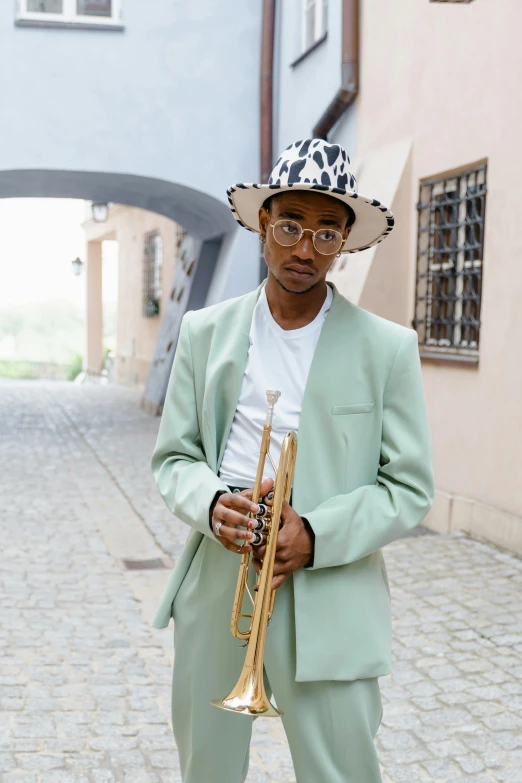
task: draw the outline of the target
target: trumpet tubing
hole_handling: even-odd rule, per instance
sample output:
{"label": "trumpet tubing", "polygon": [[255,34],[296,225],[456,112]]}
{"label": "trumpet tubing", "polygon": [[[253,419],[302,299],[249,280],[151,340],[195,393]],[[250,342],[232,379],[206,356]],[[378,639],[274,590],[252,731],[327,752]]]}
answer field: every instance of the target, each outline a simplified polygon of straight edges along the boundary
{"label": "trumpet tubing", "polygon": [[[272,588],[273,573],[283,500],[289,501],[293,480],[297,446],[297,433],[289,432],[284,438],[273,490],[273,499],[271,507],[259,503],[261,486],[266,458],[269,454],[270,436],[274,405],[279,396],[279,392],[267,391],[269,405],[262,440],[252,500],[260,509],[257,515],[258,524],[254,531],[258,536],[251,542],[255,546],[266,543],[265,555],[259,577],[257,594],[253,598],[248,587],[248,575],[251,553],[242,554],[231,617],[231,630],[234,636],[248,645],[245,660],[237,684],[225,699],[215,699],[211,703],[215,706],[238,714],[272,716],[278,716],[282,714],[269,700],[265,691],[263,679],[263,663],[267,628],[273,612],[275,592]],[[253,606],[251,614],[242,614],[242,608],[245,592],[249,595]],[[248,630],[241,630],[239,624],[242,619],[250,619]]]}

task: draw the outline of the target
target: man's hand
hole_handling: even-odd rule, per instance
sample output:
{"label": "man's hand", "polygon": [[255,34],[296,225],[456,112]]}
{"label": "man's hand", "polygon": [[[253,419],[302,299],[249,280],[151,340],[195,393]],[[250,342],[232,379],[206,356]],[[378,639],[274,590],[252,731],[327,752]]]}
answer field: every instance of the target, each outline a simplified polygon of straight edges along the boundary
{"label": "man's hand", "polygon": [[[259,508],[251,502],[252,490],[245,490],[240,493],[225,493],[219,496],[212,512],[211,522],[215,537],[225,548],[234,553],[241,554],[252,551],[252,547],[248,544],[248,540],[252,538],[252,533],[248,530],[239,530],[238,527],[247,528],[251,520],[245,515],[250,512],[255,513]],[[220,522],[219,536],[216,532],[216,526]],[[242,540],[241,546],[234,542]]]}
{"label": "man's hand", "polygon": [[[283,500],[281,516],[281,524],[278,535],[273,575],[272,589],[276,589],[294,572],[307,565],[311,558],[314,550],[313,536],[306,527],[302,519],[289,504],[286,500]],[[254,547],[253,560],[253,565],[257,573],[259,574],[266,551],[266,545]],[[274,484],[273,479],[268,479],[263,482],[261,489],[261,497],[267,494]],[[272,505],[272,501],[267,501],[267,505]],[[249,491],[244,492],[247,496]]]}

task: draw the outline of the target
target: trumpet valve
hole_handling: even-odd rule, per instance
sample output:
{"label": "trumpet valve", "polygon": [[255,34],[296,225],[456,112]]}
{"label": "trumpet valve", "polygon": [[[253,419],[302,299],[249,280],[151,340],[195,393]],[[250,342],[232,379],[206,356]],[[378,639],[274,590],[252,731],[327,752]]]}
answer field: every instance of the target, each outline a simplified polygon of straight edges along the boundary
{"label": "trumpet valve", "polygon": [[271,518],[270,511],[267,507],[262,504],[259,504],[260,511],[253,517],[253,530],[259,532],[268,530],[270,526],[270,520]]}
{"label": "trumpet valve", "polygon": [[252,534],[252,538],[249,543],[253,546],[258,546],[264,543],[265,543],[265,537],[262,532],[253,531]]}
{"label": "trumpet valve", "polygon": [[255,517],[259,519],[263,519],[269,517],[270,515],[270,508],[266,505],[262,503],[258,503],[258,506],[259,510],[255,515]]}

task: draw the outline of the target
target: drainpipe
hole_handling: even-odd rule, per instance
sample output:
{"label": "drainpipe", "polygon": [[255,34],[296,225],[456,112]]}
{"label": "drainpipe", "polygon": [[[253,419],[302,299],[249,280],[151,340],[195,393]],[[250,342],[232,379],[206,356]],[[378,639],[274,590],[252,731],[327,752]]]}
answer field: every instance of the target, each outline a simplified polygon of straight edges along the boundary
{"label": "drainpipe", "polygon": [[267,183],[273,167],[273,71],[276,5],[276,0],[263,0],[262,19],[262,28],[260,82],[260,183]]}
{"label": "drainpipe", "polygon": [[359,0],[342,0],[342,47],[341,84],[335,96],[315,125],[312,132],[313,138],[321,138],[326,140],[329,132],[353,102],[358,94],[359,84]]}

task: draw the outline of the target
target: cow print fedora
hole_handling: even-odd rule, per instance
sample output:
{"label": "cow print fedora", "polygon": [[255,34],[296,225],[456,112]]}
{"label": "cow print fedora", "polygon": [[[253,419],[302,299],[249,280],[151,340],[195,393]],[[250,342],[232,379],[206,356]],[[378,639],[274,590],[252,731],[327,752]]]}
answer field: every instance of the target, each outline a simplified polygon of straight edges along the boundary
{"label": "cow print fedora", "polygon": [[392,212],[378,201],[358,194],[356,180],[350,168],[350,159],[344,149],[338,144],[331,144],[321,139],[308,139],[295,142],[287,147],[277,161],[267,184],[240,183],[229,186],[227,193],[232,213],[239,224],[249,230],[259,233],[259,209],[270,195],[291,190],[313,190],[325,193],[349,205],[354,212],[356,217],[342,252],[357,252],[371,247],[382,241],[393,230],[394,220]]}

